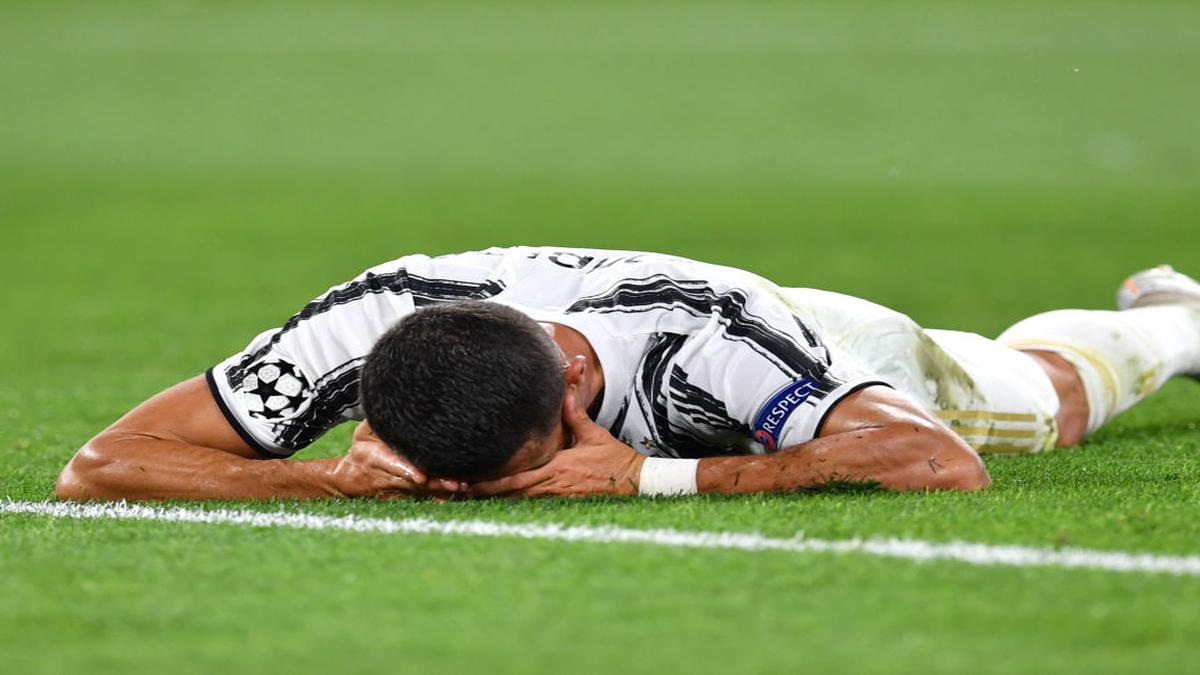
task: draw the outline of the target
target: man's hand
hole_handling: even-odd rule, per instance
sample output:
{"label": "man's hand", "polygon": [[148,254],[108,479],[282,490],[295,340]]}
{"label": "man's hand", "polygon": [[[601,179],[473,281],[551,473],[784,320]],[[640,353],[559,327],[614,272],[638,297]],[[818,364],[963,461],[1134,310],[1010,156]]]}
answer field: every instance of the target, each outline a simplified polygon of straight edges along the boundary
{"label": "man's hand", "polygon": [[547,464],[534,469],[502,478],[472,485],[469,494],[478,497],[501,496],[510,497],[558,496],[578,497],[600,495],[637,495],[637,483],[645,458],[615,438],[606,430],[593,422],[578,404],[573,391],[565,397],[563,419],[575,438],[575,446],[558,452]]}
{"label": "man's hand", "polygon": [[377,437],[365,421],[356,428],[350,449],[336,464],[330,476],[335,489],[341,496],[354,497],[452,496],[464,488],[463,484],[450,480],[429,478],[407,460],[399,455]]}

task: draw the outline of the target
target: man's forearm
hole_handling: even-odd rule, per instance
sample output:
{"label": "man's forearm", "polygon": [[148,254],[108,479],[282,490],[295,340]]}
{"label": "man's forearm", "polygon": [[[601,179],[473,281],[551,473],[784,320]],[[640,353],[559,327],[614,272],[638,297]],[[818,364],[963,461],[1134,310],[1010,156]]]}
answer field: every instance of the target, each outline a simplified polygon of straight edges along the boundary
{"label": "man's forearm", "polygon": [[890,489],[973,489],[987,486],[987,476],[977,456],[969,448],[947,445],[944,440],[918,427],[885,427],[862,429],[816,439],[771,455],[716,457],[702,460],[697,467],[697,487],[699,492],[730,493],[774,492],[801,489],[835,481],[871,482]]}
{"label": "man's forearm", "polygon": [[80,451],[60,477],[55,490],[61,499],[231,499],[308,498],[340,496],[330,476],[339,458],[302,461],[250,459],[226,452],[142,434],[109,434],[99,436]]}

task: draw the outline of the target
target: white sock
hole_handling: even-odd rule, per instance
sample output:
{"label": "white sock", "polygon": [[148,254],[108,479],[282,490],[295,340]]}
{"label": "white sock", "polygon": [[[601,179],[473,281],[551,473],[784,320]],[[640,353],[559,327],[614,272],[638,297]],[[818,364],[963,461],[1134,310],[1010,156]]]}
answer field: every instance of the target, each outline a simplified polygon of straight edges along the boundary
{"label": "white sock", "polygon": [[1088,434],[1092,433],[1115,415],[1129,408],[1160,387],[1173,376],[1183,374],[1200,374],[1200,308],[1176,305],[1140,308],[1124,311],[1060,310],[1037,315],[1018,323],[1003,333],[997,340],[1014,349],[1047,351],[1059,354],[1075,366],[1083,382],[1089,406]]}

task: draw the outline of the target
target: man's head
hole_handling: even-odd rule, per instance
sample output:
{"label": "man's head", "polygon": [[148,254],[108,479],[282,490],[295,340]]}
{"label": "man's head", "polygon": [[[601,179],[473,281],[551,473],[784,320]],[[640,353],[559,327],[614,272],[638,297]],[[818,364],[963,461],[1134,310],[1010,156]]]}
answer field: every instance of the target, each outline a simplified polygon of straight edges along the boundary
{"label": "man's head", "polygon": [[366,360],[361,379],[362,399],[368,421],[379,438],[429,475],[473,481],[546,460],[543,456],[562,445],[561,413],[565,390],[563,354],[542,326],[516,310],[495,303],[462,302],[421,309],[402,319],[379,340]]}

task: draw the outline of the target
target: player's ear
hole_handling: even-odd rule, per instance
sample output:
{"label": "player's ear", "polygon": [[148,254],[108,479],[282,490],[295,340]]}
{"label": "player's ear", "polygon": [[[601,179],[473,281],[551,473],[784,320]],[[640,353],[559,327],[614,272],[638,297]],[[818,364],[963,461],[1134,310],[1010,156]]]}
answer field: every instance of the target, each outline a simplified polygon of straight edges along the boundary
{"label": "player's ear", "polygon": [[573,386],[580,387],[584,381],[587,373],[586,357],[579,355],[568,360],[564,367],[563,375],[564,381],[568,387]]}

